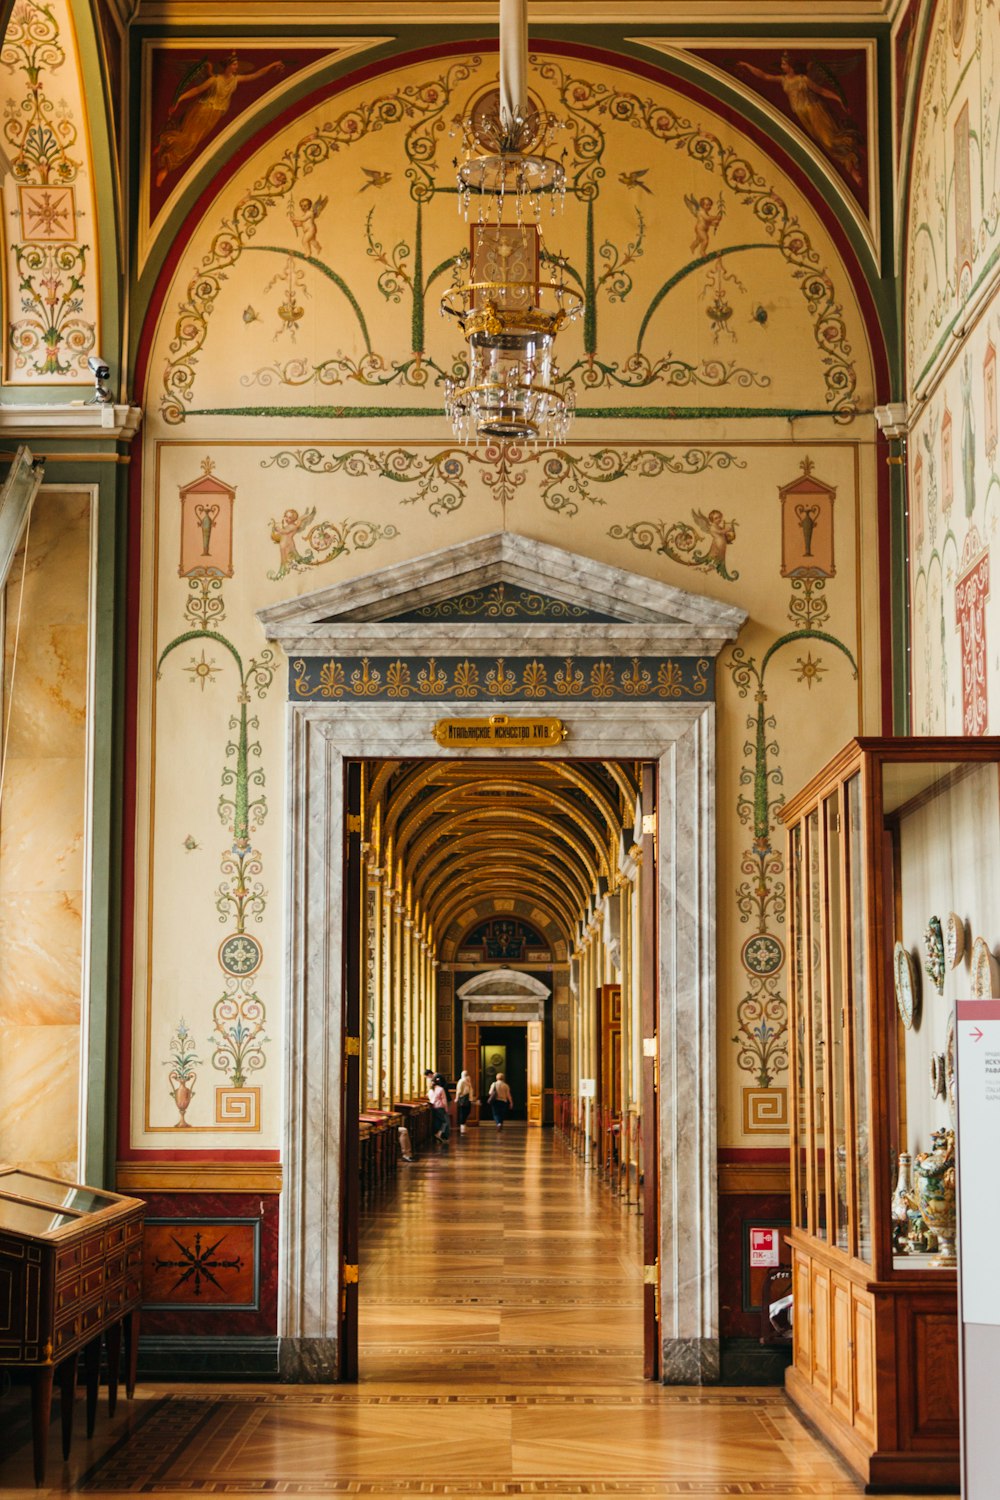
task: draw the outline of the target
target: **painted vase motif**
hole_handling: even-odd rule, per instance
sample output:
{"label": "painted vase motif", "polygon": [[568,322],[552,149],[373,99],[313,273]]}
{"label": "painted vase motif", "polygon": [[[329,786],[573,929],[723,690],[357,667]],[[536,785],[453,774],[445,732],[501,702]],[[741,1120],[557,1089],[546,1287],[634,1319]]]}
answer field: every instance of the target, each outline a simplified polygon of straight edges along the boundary
{"label": "painted vase motif", "polygon": [[945,973],[946,969],[944,936],[941,921],[937,915],[932,915],[929,919],[924,932],[924,967],[938,994],[943,994]]}
{"label": "painted vase motif", "polygon": [[933,1264],[939,1267],[955,1266],[956,1262],[955,1248],[956,1226],[955,1153],[955,1136],[953,1130],[938,1129],[932,1135],[932,1151],[918,1154],[914,1166],[917,1205],[928,1229],[938,1238],[938,1254]]}
{"label": "painted vase motif", "polygon": [[197,1075],[196,1066],[201,1061],[194,1051],[192,1034],[182,1018],[169,1042],[170,1056],[167,1061],[169,1090],[180,1117],[173,1128],[190,1128],[185,1116],[192,1099]]}
{"label": "painted vase motif", "polygon": [[173,1097],[180,1116],[175,1128],[190,1128],[185,1118],[186,1112],[193,1096],[193,1090],[185,1083],[180,1081],[176,1074],[171,1073],[170,1079]]}

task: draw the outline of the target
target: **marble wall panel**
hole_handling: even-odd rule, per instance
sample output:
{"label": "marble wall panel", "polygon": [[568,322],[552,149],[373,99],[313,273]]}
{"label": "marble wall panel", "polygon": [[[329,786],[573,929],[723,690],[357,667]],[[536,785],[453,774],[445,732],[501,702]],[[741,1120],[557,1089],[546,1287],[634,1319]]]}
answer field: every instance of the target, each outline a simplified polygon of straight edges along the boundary
{"label": "marble wall panel", "polygon": [[75,1162],[77,1151],[80,1029],[78,1025],[0,1025],[0,1161]]}
{"label": "marble wall panel", "polygon": [[10,723],[0,819],[0,1156],[71,1177],[77,1176],[83,969],[84,857],[86,830],[87,699],[91,555],[89,494],[41,490],[36,499],[25,544],[14,559],[5,599],[3,710]]}
{"label": "marble wall panel", "polygon": [[82,891],[22,891],[0,893],[0,954],[0,1015],[5,1025],[78,1025],[80,1017],[80,969],[82,934]]}

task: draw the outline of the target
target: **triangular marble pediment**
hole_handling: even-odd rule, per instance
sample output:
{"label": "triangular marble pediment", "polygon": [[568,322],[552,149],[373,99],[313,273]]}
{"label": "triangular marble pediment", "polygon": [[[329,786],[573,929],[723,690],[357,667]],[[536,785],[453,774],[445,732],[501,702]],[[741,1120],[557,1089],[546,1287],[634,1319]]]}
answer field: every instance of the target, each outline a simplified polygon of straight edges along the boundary
{"label": "triangular marble pediment", "polygon": [[388,618],[385,623],[416,623],[447,620],[459,622],[477,621],[536,623],[624,623],[620,614],[614,615],[561,598],[553,593],[529,589],[501,581],[456,593],[410,608]]}
{"label": "triangular marble pediment", "polygon": [[[512,630],[522,640],[591,632],[597,649],[611,650],[616,640],[622,651],[641,650],[647,637],[651,647],[716,655],[723,644],[735,638],[747,615],[743,609],[507,531],[483,536],[270,606],[257,614],[269,638],[280,642],[287,652],[405,650],[427,638],[460,629],[464,636],[509,642]],[[501,599],[515,602],[515,614],[507,615],[489,603]],[[534,620],[524,611],[539,609]]]}

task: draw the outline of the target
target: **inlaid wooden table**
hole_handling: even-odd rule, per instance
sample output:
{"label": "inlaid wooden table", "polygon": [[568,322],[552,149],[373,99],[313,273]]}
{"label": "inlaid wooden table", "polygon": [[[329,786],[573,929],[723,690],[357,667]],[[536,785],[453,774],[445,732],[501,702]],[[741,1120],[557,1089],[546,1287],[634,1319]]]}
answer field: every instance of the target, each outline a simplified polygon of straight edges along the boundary
{"label": "inlaid wooden table", "polygon": [[107,1342],[109,1410],[113,1415],[117,1399],[121,1338],[124,1331],[126,1395],[131,1399],[135,1383],[142,1268],[143,1202],[120,1195],[0,1165],[0,1365],[26,1370],[31,1377],[35,1483],[43,1484],[54,1378],[58,1376],[62,1397],[63,1457],[69,1457],[78,1354],[83,1349],[86,1375],[88,1437],[93,1432],[97,1404],[102,1336]]}

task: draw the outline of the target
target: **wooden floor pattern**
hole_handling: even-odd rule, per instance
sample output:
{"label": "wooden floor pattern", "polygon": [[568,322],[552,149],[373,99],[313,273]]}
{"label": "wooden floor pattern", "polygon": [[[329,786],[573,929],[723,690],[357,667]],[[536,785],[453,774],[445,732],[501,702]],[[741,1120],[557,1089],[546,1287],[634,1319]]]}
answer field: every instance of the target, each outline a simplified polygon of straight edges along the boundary
{"label": "wooden floor pattern", "polygon": [[[359,1386],[143,1386],[111,1423],[103,1415],[89,1444],[78,1433],[69,1465],[59,1462],[57,1423],[53,1424],[48,1493],[262,1496],[471,1497],[671,1497],[833,1500],[862,1493],[859,1485],[796,1416],[779,1389],[663,1387],[642,1382],[640,1221],[549,1132],[482,1127],[407,1168],[397,1188],[365,1215],[361,1264],[361,1380]],[[45,1494],[30,1487],[30,1448],[0,1444],[0,1497]]]}

